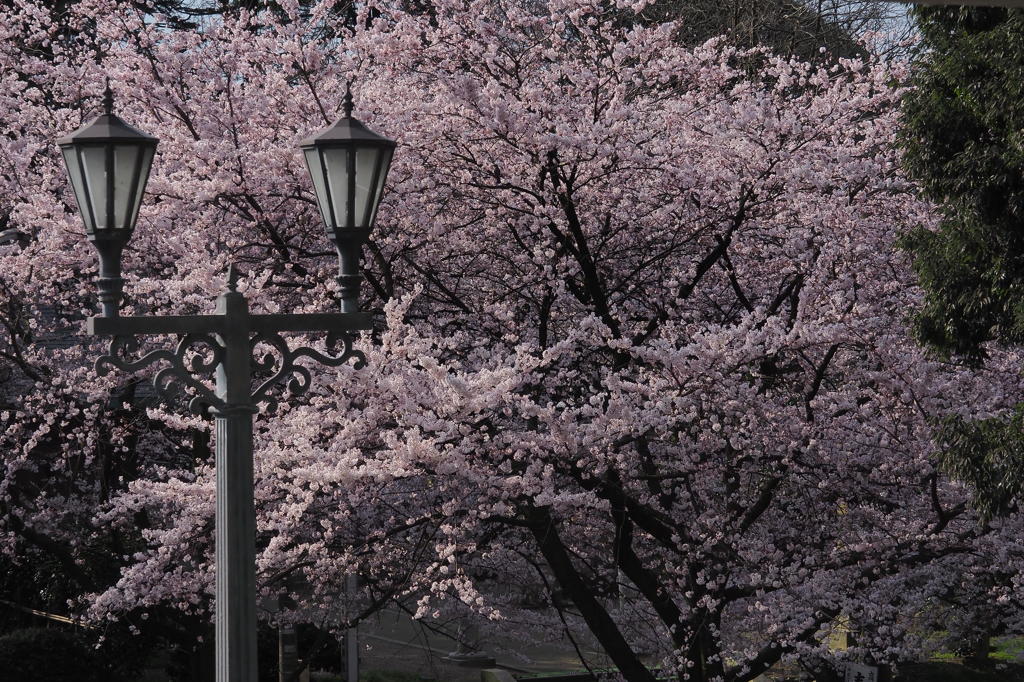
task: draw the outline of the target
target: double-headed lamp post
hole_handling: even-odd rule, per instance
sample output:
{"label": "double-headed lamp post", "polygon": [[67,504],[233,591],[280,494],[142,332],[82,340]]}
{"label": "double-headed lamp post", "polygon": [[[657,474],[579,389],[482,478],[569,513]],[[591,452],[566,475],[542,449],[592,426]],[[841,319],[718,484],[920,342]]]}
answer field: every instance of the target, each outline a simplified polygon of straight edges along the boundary
{"label": "double-headed lamp post", "polygon": [[[157,390],[165,394],[184,387],[191,396],[190,409],[197,413],[208,412],[215,416],[216,514],[216,682],[256,682],[255,510],[253,496],[253,417],[262,403],[272,413],[277,403],[270,390],[285,382],[294,396],[310,388],[310,371],[296,360],[303,357],[328,366],[338,366],[353,358],[362,363],[362,353],[353,349],[353,332],[372,328],[370,315],[358,312],[360,253],[373,225],[395,143],[376,134],[352,117],[352,95],[346,91],[343,117],[327,129],[301,142],[323,219],[339,256],[342,313],[309,314],[249,314],[246,297],[236,290],[237,272],[230,267],[226,291],[217,298],[215,314],[175,316],[119,316],[122,295],[121,254],[132,234],[158,140],[131,127],[113,113],[113,98],[108,84],[104,98],[104,112],[75,132],[58,140],[88,237],[96,246],[100,259],[98,286],[102,313],[87,320],[88,334],[113,337],[107,354],[96,360],[99,375],[111,370],[136,371],[157,363],[164,364],[152,380]],[[327,332],[327,353],[303,346],[292,350],[280,334],[284,332]],[[171,335],[179,337],[174,349],[154,350],[138,357],[137,335]],[[257,346],[271,346],[277,355],[254,356]],[[216,375],[211,389],[209,375]]]}

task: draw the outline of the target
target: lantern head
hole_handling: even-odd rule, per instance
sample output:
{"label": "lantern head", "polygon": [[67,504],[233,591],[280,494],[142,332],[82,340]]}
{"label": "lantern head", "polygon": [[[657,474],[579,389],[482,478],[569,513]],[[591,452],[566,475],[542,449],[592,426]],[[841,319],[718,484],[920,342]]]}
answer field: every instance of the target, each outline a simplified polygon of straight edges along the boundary
{"label": "lantern head", "polygon": [[127,242],[133,231],[158,139],[131,127],[112,112],[113,98],[108,83],[104,99],[104,112],[73,133],[56,141],[61,149],[82,218],[90,239],[94,241],[104,238]]}
{"label": "lantern head", "polygon": [[347,90],[344,103],[344,116],[327,128],[303,140],[300,144],[313,184],[318,204],[330,238],[336,244],[343,242],[365,243],[374,224],[382,192],[396,143],[373,132],[352,116],[352,95]]}
{"label": "lantern head", "polygon": [[121,254],[133,231],[158,140],[130,126],[113,113],[113,96],[108,82],[104,96],[104,112],[73,133],[57,141],[63,155],[77,203],[89,238],[97,248],[100,257],[99,280],[99,298],[105,318],[117,316],[122,296]]}

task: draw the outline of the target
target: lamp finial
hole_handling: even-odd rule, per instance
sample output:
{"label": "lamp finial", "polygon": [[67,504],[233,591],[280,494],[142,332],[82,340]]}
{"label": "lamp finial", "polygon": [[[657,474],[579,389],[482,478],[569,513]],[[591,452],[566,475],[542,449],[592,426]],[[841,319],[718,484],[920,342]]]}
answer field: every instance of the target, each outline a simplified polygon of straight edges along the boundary
{"label": "lamp finial", "polygon": [[104,113],[109,115],[113,113],[113,93],[110,84],[109,77],[105,79],[105,86],[103,100]]}
{"label": "lamp finial", "polygon": [[230,292],[237,292],[237,285],[240,275],[236,265],[233,261],[229,266],[227,276],[227,287]]}
{"label": "lamp finial", "polygon": [[343,101],[344,118],[351,118],[354,104],[351,89],[352,80],[346,80],[346,90]]}

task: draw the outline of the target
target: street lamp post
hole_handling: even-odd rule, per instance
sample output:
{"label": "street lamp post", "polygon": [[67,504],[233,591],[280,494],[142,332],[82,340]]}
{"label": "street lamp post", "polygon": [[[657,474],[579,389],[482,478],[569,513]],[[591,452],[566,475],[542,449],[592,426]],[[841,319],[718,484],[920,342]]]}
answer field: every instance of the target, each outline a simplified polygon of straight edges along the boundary
{"label": "street lamp post", "polygon": [[[216,682],[256,682],[255,510],[253,496],[253,418],[262,403],[272,413],[278,404],[270,390],[285,382],[293,395],[304,393],[312,382],[309,370],[297,361],[301,358],[336,367],[354,358],[358,364],[365,362],[361,352],[353,348],[354,332],[371,328],[371,315],[358,312],[360,250],[372,228],[395,143],[373,133],[353,117],[351,92],[346,92],[343,118],[321,133],[301,142],[328,235],[338,248],[342,305],[342,313],[298,314],[250,314],[245,296],[237,290],[238,272],[230,267],[226,291],[217,298],[215,314],[175,316],[119,316],[122,295],[121,254],[132,233],[158,140],[131,127],[113,113],[113,96],[107,85],[103,113],[72,134],[58,140],[87,233],[100,255],[98,286],[102,313],[87,320],[88,334],[112,337],[108,352],[95,362],[101,376],[113,368],[135,372],[156,364],[165,364],[153,378],[154,387],[164,395],[183,388],[191,395],[190,410],[215,416],[216,514]],[[327,332],[326,353],[308,347],[290,348],[281,333]],[[174,349],[153,350],[137,358],[138,335],[171,335],[179,338]],[[257,346],[271,346],[279,356],[254,357]]]}

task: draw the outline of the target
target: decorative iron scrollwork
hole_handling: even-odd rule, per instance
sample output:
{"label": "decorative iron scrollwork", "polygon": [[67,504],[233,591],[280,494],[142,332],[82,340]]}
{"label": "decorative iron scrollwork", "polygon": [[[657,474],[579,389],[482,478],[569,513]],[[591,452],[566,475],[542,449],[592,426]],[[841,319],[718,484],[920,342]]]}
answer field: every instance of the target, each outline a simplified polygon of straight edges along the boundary
{"label": "decorative iron scrollwork", "polygon": [[[222,410],[228,407],[208,383],[225,357],[226,350],[214,335],[190,334],[182,337],[174,350],[153,350],[139,357],[140,345],[134,336],[116,336],[111,340],[107,354],[98,358],[95,364],[97,375],[104,376],[114,369],[133,373],[160,362],[167,364],[155,374],[152,383],[158,394],[169,400],[184,394],[190,396],[188,408],[194,414],[202,414],[211,409]],[[310,388],[311,370],[296,361],[304,357],[326,366],[337,367],[354,358],[356,369],[365,366],[365,355],[354,347],[353,335],[332,333],[326,338],[326,352],[303,346],[293,350],[278,333],[258,333],[251,336],[249,345],[253,372],[265,377],[251,393],[250,404],[254,406],[264,404],[266,413],[275,413],[280,399],[271,393],[276,386],[284,385],[293,396],[303,395]],[[273,350],[258,356],[257,351],[262,345]]]}
{"label": "decorative iron scrollwork", "polygon": [[[355,350],[353,335],[330,332],[326,340],[326,353],[304,346],[292,350],[278,333],[257,333],[251,337],[250,344],[254,372],[270,373],[269,377],[260,383],[250,396],[252,404],[257,405],[262,403],[266,405],[265,412],[273,414],[276,410],[280,400],[270,393],[275,386],[284,385],[293,396],[303,395],[310,388],[311,380],[309,369],[295,361],[305,356],[324,366],[338,367],[355,357],[354,367],[358,369],[366,365],[363,351]],[[257,346],[269,346],[274,352],[257,356]]]}
{"label": "decorative iron scrollwork", "polygon": [[137,358],[131,357],[139,352],[140,346],[136,338],[127,336],[115,336],[111,341],[106,355],[102,355],[96,360],[95,369],[99,376],[105,376],[112,368],[134,373],[158,362],[165,362],[169,365],[161,369],[153,378],[152,383],[157,393],[167,399],[192,392],[188,409],[194,414],[201,414],[210,407],[223,407],[224,403],[208,385],[197,377],[213,374],[224,359],[225,348],[210,334],[189,334],[183,336],[173,351],[164,349],[153,350]]}

